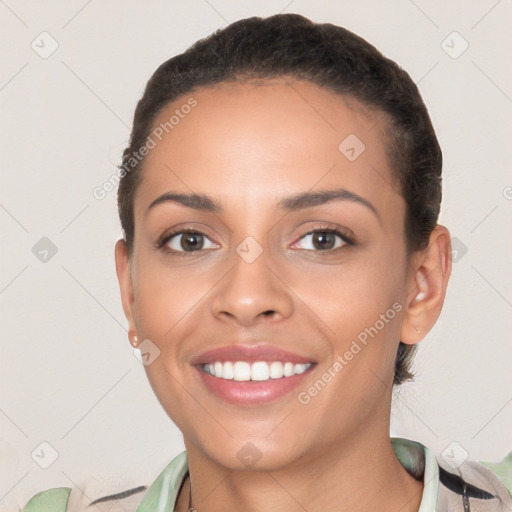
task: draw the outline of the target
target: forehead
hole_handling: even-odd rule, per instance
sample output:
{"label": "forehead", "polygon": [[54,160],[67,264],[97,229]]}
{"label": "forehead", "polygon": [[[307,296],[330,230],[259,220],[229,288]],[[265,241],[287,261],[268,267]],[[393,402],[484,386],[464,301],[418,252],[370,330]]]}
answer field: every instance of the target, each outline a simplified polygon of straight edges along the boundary
{"label": "forehead", "polygon": [[342,186],[379,203],[397,199],[397,192],[388,163],[385,132],[386,122],[383,114],[362,105],[358,102],[306,81],[280,78],[256,82],[226,83],[194,91],[177,99],[162,110],[154,121],[152,136],[156,144],[145,159],[142,184],[137,195],[140,203],[147,204],[167,189],[206,194],[247,205],[250,198],[254,204],[280,197],[291,191],[300,192],[308,190]]}

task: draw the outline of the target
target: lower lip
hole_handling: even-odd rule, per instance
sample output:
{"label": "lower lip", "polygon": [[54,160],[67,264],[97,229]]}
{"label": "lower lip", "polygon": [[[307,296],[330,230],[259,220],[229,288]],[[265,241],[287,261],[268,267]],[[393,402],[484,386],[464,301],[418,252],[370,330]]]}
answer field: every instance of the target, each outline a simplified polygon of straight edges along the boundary
{"label": "lower lip", "polygon": [[277,400],[289,393],[298,386],[308,376],[314,365],[301,374],[277,379],[271,379],[264,381],[241,381],[229,380],[211,376],[198,367],[196,367],[202,381],[209,390],[216,395],[229,403],[240,405],[262,405]]}

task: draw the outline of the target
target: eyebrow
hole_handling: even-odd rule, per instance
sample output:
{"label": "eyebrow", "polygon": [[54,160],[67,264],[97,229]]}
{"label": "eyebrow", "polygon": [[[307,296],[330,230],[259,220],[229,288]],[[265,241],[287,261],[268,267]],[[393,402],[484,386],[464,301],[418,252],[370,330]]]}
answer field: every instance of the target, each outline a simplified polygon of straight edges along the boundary
{"label": "eyebrow", "polygon": [[[287,212],[295,211],[307,208],[322,205],[337,200],[344,200],[358,203],[369,209],[380,220],[379,214],[375,207],[369,201],[354,193],[342,188],[313,192],[306,192],[283,198],[278,203],[279,208]],[[199,211],[211,213],[223,213],[223,208],[218,201],[204,194],[187,194],[168,192],[155,199],[149,206],[146,213],[158,205],[167,202],[174,202],[193,209]]]}
{"label": "eyebrow", "polygon": [[278,203],[281,209],[288,211],[294,211],[306,208],[320,205],[337,200],[345,200],[358,203],[363,205],[374,213],[376,217],[380,220],[379,213],[372,203],[360,196],[343,188],[337,188],[337,189],[313,192],[300,193],[296,195],[284,198]]}
{"label": "eyebrow", "polygon": [[203,194],[186,194],[170,192],[167,192],[155,199],[149,206],[146,213],[158,205],[167,202],[173,202],[200,211],[215,213],[220,213],[223,209],[217,201]]}

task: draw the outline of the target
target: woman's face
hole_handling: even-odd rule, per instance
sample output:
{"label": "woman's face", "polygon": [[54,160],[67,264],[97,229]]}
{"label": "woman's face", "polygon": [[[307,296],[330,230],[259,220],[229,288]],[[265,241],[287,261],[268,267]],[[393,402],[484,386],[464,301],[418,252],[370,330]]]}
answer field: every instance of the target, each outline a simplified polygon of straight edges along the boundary
{"label": "woman's face", "polygon": [[[182,431],[189,452],[199,453],[226,467],[274,469],[299,462],[340,445],[340,441],[387,435],[393,370],[403,317],[414,285],[408,265],[404,234],[405,203],[393,181],[386,154],[383,117],[353,102],[350,108],[341,96],[307,82],[279,79],[258,84],[225,84],[186,95],[164,109],[156,119],[155,127],[178,115],[157,138],[144,163],[143,178],[134,198],[135,236],[130,268],[132,281],[122,291],[130,326],[143,342],[149,380],[161,404]],[[192,96],[197,103],[193,108],[180,109]]]}

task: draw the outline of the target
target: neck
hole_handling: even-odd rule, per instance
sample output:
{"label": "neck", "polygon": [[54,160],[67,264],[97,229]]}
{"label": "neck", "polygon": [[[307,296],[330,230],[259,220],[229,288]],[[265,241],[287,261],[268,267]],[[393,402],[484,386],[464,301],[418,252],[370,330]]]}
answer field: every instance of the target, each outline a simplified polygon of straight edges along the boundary
{"label": "neck", "polygon": [[[388,436],[356,436],[348,442],[331,447],[305,460],[274,471],[238,471],[223,467],[210,460],[205,460],[204,455],[188,446],[190,478],[192,483],[192,508],[198,512],[219,512],[227,510],[243,510],[249,512],[265,511],[316,512],[332,510],[339,512],[352,512],[368,510],[414,512],[418,510],[424,485],[409,475],[396,458]],[[189,509],[190,485],[187,480],[180,495],[176,511],[185,512]]]}

